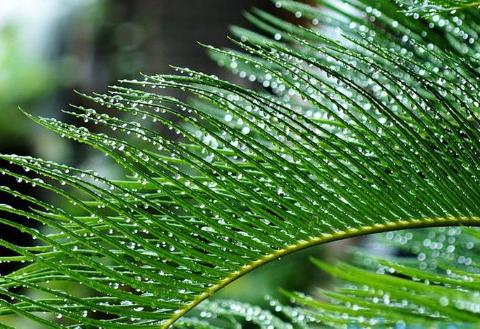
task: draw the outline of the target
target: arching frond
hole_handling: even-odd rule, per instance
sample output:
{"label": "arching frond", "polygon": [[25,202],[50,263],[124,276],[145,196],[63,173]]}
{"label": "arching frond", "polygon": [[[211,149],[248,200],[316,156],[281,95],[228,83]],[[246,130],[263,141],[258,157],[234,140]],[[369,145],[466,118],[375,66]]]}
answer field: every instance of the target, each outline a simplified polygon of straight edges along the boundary
{"label": "arching frond", "polygon": [[[296,306],[291,307],[280,304],[271,299],[269,311],[251,305],[228,301],[218,301],[202,304],[198,308],[195,314],[191,314],[188,321],[203,321],[207,327],[216,323],[222,323],[224,327],[233,327],[226,324],[226,316],[231,315],[239,327],[254,319],[263,319],[259,327],[268,328],[336,328],[476,328],[480,322],[479,318],[480,308],[478,267],[475,261],[479,255],[479,231],[473,228],[445,228],[408,230],[384,234],[375,239],[384,251],[395,246],[408,253],[407,257],[381,256],[374,256],[370,251],[356,250],[355,265],[344,263],[333,265],[313,259],[316,265],[337,280],[334,289],[319,289],[313,297],[298,293],[284,292]],[[278,318],[287,319],[279,323]]]}
{"label": "arching frond", "polygon": [[[67,113],[80,120],[76,125],[26,114],[34,121],[64,137],[88,145],[110,157],[125,173],[125,177],[113,180],[92,172],[25,156],[1,155],[2,160],[23,168],[26,172],[4,169],[0,172],[57,197],[60,201],[50,203],[3,186],[1,192],[23,199],[31,207],[26,211],[0,203],[0,222],[38,239],[38,247],[24,247],[0,240],[0,245],[18,254],[1,260],[27,263],[22,270],[0,278],[1,294],[10,300],[0,300],[0,314],[16,313],[51,327],[108,328],[165,328],[227,284],[267,262],[308,246],[356,235],[410,227],[480,224],[479,155],[479,102],[478,11],[466,11],[455,16],[416,18],[402,13],[393,1],[348,0],[341,3],[322,1],[323,10],[291,1],[276,1],[279,7],[312,21],[313,29],[296,26],[257,9],[247,16],[265,35],[234,27],[238,52],[207,47],[216,59],[250,81],[259,81],[264,89],[250,90],[212,76],[187,69],[178,69],[179,75],[150,75],[139,81],[124,81],[104,95],[84,95],[98,106],[94,109],[73,106]],[[162,94],[161,89],[177,89],[200,100],[189,103]],[[38,298],[18,290],[21,286],[37,292]],[[24,219],[25,225],[7,219],[7,214]],[[167,127],[173,135],[160,134],[156,126]],[[62,320],[55,322],[42,314],[52,314]],[[328,27],[335,27],[331,36]]]}

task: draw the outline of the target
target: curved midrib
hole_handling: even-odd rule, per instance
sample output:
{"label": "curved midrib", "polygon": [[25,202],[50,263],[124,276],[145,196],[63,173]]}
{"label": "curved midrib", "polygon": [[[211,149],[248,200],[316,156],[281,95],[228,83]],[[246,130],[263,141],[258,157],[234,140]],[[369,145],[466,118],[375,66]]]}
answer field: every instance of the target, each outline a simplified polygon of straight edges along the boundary
{"label": "curved midrib", "polygon": [[390,231],[415,228],[447,226],[480,226],[480,217],[458,217],[451,216],[447,217],[442,217],[415,219],[402,221],[397,221],[384,224],[378,224],[356,228],[316,237],[306,241],[301,241],[297,243],[276,251],[244,266],[237,271],[232,273],[204,292],[199,295],[186,306],[175,313],[175,316],[168,320],[165,324],[161,326],[161,329],[167,329],[187,313],[203,301],[210,297],[224,287],[241,277],[259,267],[286,255],[314,246],[338,240],[359,236]]}

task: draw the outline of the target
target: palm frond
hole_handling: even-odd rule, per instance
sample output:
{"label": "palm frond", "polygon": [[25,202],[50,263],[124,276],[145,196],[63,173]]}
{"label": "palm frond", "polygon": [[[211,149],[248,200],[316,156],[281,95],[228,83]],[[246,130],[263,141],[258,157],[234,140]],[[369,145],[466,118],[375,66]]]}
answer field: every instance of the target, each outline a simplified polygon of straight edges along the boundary
{"label": "palm frond", "polygon": [[[107,178],[95,173],[35,158],[2,154],[0,158],[26,171],[0,169],[1,173],[57,197],[59,201],[50,203],[3,186],[0,190],[31,204],[27,211],[0,204],[1,222],[39,240],[38,247],[24,247],[0,240],[0,245],[18,254],[1,260],[28,263],[19,271],[0,278],[1,294],[11,300],[1,300],[0,314],[16,313],[51,327],[140,328],[167,327],[227,284],[267,262],[308,246],[357,235],[410,227],[480,224],[479,155],[479,104],[478,11],[464,11],[460,19],[427,17],[420,19],[403,14],[393,1],[347,0],[340,11],[336,1],[322,3],[327,11],[291,1],[277,1],[277,5],[317,23],[343,31],[328,38],[316,28],[309,29],[286,22],[258,9],[247,16],[265,35],[234,27],[236,51],[207,47],[212,56],[244,77],[261,83],[267,89],[251,90],[206,74],[179,67],[179,75],[153,75],[138,81],[123,81],[105,94],[83,95],[99,106],[95,109],[72,106],[66,113],[80,120],[76,125],[26,114],[32,120],[64,137],[88,145],[110,157],[126,174],[120,179]],[[156,92],[160,89],[178,89],[200,100],[189,103]],[[45,296],[37,299],[18,291],[21,286]],[[173,136],[160,135],[155,124],[168,128]],[[7,219],[7,215],[25,219],[25,225]],[[33,229],[29,223],[40,223],[42,230]],[[62,318],[57,323],[43,313]],[[68,282],[67,288],[54,284]]]}
{"label": "palm frond", "polygon": [[480,8],[480,2],[477,0],[398,0],[398,3],[406,8],[405,11],[412,14],[434,14],[447,11],[454,13],[459,10],[463,10],[471,8]]}
{"label": "palm frond", "polygon": [[[479,325],[480,301],[478,286],[480,280],[478,266],[480,236],[477,228],[446,228],[407,230],[383,234],[374,239],[384,250],[392,247],[392,243],[409,254],[405,257],[383,256],[379,257],[366,250],[354,250],[354,264],[340,263],[333,265],[313,259],[316,265],[337,280],[334,289],[319,289],[314,297],[298,293],[285,292],[295,306],[285,306],[274,300],[270,300],[270,310],[262,309],[255,306],[229,301],[215,301],[199,305],[196,314],[190,314],[187,321],[202,321],[208,326],[225,320],[225,315],[232,315],[239,328],[254,319],[261,317],[264,321],[260,327],[285,328],[396,328],[474,328]],[[237,312],[224,310],[224,308],[237,310]],[[234,327],[223,324],[223,327]],[[249,317],[248,314],[257,314]]]}
{"label": "palm frond", "polygon": [[313,307],[322,315],[329,318],[333,327],[344,322],[374,327],[373,323],[382,323],[387,328],[398,326],[402,322],[407,325],[429,328],[446,326],[457,327],[467,326],[474,327],[479,325],[478,269],[473,259],[478,259],[478,230],[457,228],[441,228],[415,231],[403,231],[387,235],[383,240],[384,244],[389,245],[391,240],[401,241],[402,249],[411,251],[416,250],[410,257],[390,258],[369,256],[362,251],[359,255],[359,266],[354,266],[343,263],[334,266],[314,260],[319,267],[345,282],[334,292],[321,290],[320,295],[329,300],[336,306],[332,309],[329,305],[298,294],[292,294],[292,298],[300,304]]}

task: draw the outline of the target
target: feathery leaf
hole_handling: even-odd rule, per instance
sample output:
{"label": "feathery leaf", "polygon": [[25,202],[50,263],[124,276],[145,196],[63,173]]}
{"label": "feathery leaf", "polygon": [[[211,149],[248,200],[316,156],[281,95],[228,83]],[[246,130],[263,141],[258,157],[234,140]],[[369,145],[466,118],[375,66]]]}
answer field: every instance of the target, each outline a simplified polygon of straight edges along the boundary
{"label": "feathery leaf", "polygon": [[[445,19],[409,17],[393,1],[345,0],[339,8],[337,1],[321,1],[325,10],[291,1],[281,0],[276,5],[312,21],[313,28],[299,27],[256,9],[246,17],[266,35],[235,28],[231,31],[241,52],[207,47],[212,56],[247,80],[260,82],[263,87],[254,91],[194,70],[178,68],[179,75],[153,75],[111,87],[107,94],[83,95],[97,104],[96,109],[73,106],[65,112],[78,119],[77,125],[24,113],[31,119],[54,132],[102,152],[124,170],[124,177],[106,178],[96,173],[26,156],[0,155],[0,159],[25,169],[25,173],[1,168],[0,172],[57,197],[58,202],[48,202],[3,186],[0,191],[25,200],[30,206],[27,211],[0,204],[0,222],[32,236],[40,242],[35,248],[19,246],[0,239],[0,245],[18,254],[12,257],[2,257],[2,261],[24,262],[29,264],[19,271],[0,278],[1,294],[11,300],[1,302],[0,314],[16,313],[51,327],[104,328],[166,328],[204,300],[235,279],[276,258],[313,245],[356,235],[411,227],[480,224],[479,155],[479,101],[478,12],[473,10]],[[190,104],[157,92],[160,88],[179,90],[198,99]],[[37,299],[18,290],[21,286],[45,296]],[[321,32],[320,24],[335,28],[335,35]],[[57,322],[37,316],[44,312],[62,319]],[[160,135],[157,125],[170,129],[172,136]],[[23,225],[8,219],[11,215],[25,220]],[[37,231],[29,223],[42,225]],[[81,292],[88,291],[88,299]]]}

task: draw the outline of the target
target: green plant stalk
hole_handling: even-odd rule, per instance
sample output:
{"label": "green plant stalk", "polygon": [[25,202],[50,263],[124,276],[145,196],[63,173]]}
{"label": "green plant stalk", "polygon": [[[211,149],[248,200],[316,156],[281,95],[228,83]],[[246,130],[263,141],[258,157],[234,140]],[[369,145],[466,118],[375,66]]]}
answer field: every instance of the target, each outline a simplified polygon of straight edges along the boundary
{"label": "green plant stalk", "polygon": [[170,319],[163,325],[159,328],[164,329],[169,328],[179,319],[202,302],[212,296],[217,292],[229,284],[259,267],[283,257],[308,248],[330,242],[371,234],[407,229],[449,226],[480,226],[480,217],[457,217],[451,216],[449,217],[443,217],[427,218],[399,221],[382,224],[377,224],[360,228],[354,228],[347,230],[312,238],[308,240],[299,242],[282,249],[276,251],[245,266],[238,271],[232,273],[227,277],[216,284],[194,299],[190,304],[176,312],[175,316]]}

